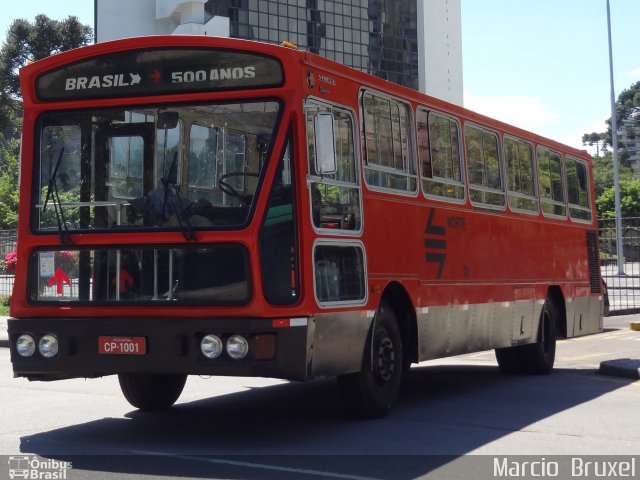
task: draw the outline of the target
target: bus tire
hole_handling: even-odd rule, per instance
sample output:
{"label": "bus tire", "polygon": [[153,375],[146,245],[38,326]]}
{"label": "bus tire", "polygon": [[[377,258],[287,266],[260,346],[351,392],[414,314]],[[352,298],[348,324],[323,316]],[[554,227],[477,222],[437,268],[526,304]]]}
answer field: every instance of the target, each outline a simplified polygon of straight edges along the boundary
{"label": "bus tire", "polygon": [[524,373],[533,374],[547,374],[551,372],[553,368],[555,360],[557,332],[559,317],[557,307],[551,298],[547,297],[540,316],[537,342],[533,344],[522,346],[519,355],[520,364]]}
{"label": "bus tire", "polygon": [[117,374],[122,392],[129,403],[133,406],[143,411],[159,411],[168,409],[176,402],[182,392],[187,378],[187,374],[144,374],[133,373],[129,374]]}
{"label": "bus tire", "polygon": [[387,302],[382,301],[375,317],[374,325],[369,344],[373,350],[367,352],[368,357],[365,361],[365,369],[360,372],[338,376],[337,381],[339,390],[344,403],[355,416],[366,419],[382,418],[388,414],[397,396],[401,384],[403,365],[403,355],[402,338],[397,322],[395,313]]}
{"label": "bus tire", "polygon": [[511,347],[495,349],[495,354],[499,368],[501,373],[506,374],[516,374],[521,373],[522,369],[520,364],[518,346],[514,347]]}
{"label": "bus tire", "polygon": [[502,373],[509,374],[525,373],[530,374],[543,374],[550,373],[553,368],[555,359],[558,318],[557,308],[552,299],[547,298],[540,315],[540,321],[537,342],[532,344],[496,349],[495,353],[499,368]]}

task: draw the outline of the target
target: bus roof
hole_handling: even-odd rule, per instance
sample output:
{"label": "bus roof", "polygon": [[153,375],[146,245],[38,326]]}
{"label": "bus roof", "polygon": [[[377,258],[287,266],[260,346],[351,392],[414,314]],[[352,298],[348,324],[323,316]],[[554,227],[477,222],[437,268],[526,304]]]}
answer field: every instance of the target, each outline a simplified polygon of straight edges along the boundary
{"label": "bus roof", "polygon": [[20,71],[22,89],[25,99],[36,98],[33,86],[37,77],[50,70],[98,56],[133,50],[155,50],[165,48],[213,48],[251,52],[262,55],[270,56],[283,60],[287,58],[308,66],[332,72],[341,77],[350,79],[364,86],[382,91],[392,96],[399,98],[461,118],[466,122],[476,123],[504,133],[526,139],[532,142],[576,156],[589,161],[592,157],[583,149],[578,149],[459,106],[347,66],[288,44],[282,45],[232,38],[183,35],[160,35],[154,36],[134,37],[95,44],[56,54],[23,67]]}

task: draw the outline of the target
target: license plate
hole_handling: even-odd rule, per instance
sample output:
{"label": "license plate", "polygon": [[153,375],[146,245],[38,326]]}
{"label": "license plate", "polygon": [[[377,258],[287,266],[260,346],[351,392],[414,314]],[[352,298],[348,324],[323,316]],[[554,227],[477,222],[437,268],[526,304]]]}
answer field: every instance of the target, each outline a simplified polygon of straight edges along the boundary
{"label": "license plate", "polygon": [[146,341],[145,337],[127,337],[105,336],[99,336],[99,353],[109,355],[142,355],[146,354]]}

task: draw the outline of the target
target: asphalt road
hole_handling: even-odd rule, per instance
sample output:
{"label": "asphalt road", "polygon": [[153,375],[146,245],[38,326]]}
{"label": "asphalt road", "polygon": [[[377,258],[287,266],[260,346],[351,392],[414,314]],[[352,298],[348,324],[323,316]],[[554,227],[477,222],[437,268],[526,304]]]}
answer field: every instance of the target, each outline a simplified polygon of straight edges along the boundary
{"label": "asphalt road", "polygon": [[[492,351],[419,364],[406,376],[398,402],[389,417],[378,421],[356,421],[348,417],[341,406],[333,379],[299,383],[257,378],[190,377],[177,406],[167,414],[143,414],[130,407],[121,395],[116,377],[43,383],[12,378],[8,350],[0,347],[0,455],[18,455],[72,462],[66,479],[158,478],[329,478],[340,479],[491,478],[495,456],[524,455],[552,458],[557,455],[599,455],[605,458],[640,454],[640,381],[598,374],[600,361],[626,358],[640,360],[640,332],[629,330],[629,322],[640,317],[609,317],[602,334],[559,342],[555,373],[545,376],[507,376],[499,374]],[[6,478],[9,463],[0,456],[0,478]]]}

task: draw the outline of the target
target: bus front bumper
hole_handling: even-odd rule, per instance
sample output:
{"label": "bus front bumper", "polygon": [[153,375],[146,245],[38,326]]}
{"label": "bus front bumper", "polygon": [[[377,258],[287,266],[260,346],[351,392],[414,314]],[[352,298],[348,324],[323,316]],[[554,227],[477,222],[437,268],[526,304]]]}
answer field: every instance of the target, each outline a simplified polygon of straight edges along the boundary
{"label": "bus front bumper", "polygon": [[[293,380],[305,380],[310,378],[310,339],[308,319],[276,319],[128,318],[21,318],[8,320],[9,342],[14,376],[38,380],[52,380],[83,377],[89,378],[121,373],[181,373],[203,375],[252,376],[272,377]],[[224,345],[232,336],[239,335],[245,338],[249,347],[246,357],[234,360],[225,349],[216,359],[207,358],[201,351],[201,340],[208,335],[217,335]],[[57,353],[50,358],[46,358],[41,351],[41,344],[51,337],[57,339]],[[20,354],[17,346],[20,341]]]}

